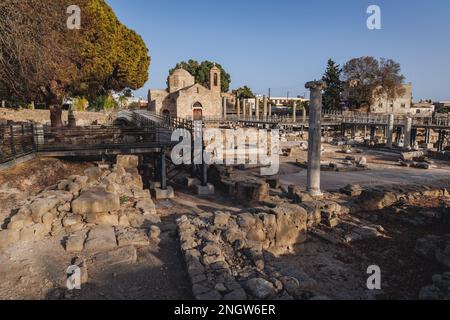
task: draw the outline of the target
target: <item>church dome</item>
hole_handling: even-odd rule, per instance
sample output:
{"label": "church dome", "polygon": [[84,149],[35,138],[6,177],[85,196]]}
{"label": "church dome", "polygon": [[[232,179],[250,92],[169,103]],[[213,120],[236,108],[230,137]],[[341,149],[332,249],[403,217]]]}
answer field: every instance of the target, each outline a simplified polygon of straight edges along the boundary
{"label": "church dome", "polygon": [[183,69],[176,69],[169,77],[169,89],[170,93],[174,92],[187,87],[191,86],[195,84],[195,78],[187,71]]}
{"label": "church dome", "polygon": [[192,77],[192,76],[189,72],[184,69],[183,69],[179,68],[181,69],[177,69],[173,72],[172,76],[177,75],[175,76],[186,77]]}

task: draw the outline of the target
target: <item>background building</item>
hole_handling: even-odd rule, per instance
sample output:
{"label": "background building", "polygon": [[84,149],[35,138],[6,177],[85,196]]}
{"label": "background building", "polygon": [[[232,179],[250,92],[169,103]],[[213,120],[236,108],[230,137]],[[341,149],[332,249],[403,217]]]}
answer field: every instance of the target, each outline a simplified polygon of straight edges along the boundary
{"label": "background building", "polygon": [[187,71],[183,69],[176,69],[173,74],[168,77],[168,90],[149,90],[148,99],[148,106],[149,110],[155,112],[176,117],[191,119],[201,119],[205,116],[220,116],[222,112],[221,76],[221,72],[219,68],[215,66],[210,70],[210,86],[207,88],[195,82],[195,78]]}

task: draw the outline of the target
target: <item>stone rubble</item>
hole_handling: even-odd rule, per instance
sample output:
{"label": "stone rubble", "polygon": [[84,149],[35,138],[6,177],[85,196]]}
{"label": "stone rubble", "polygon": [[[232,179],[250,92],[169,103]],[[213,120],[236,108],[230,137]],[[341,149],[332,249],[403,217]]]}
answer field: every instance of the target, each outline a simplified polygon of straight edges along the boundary
{"label": "stone rubble", "polygon": [[84,170],[84,176],[72,176],[44,190],[36,196],[28,199],[26,203],[16,210],[6,221],[7,229],[0,231],[0,247],[6,247],[23,242],[36,242],[50,236],[61,236],[65,238],[65,248],[68,253],[87,251],[105,251],[127,246],[142,246],[149,245],[150,241],[159,243],[160,230],[157,226],[161,221],[148,190],[143,190],[142,179],[137,170],[139,159],[135,156],[118,156],[116,166],[111,170],[94,167]]}

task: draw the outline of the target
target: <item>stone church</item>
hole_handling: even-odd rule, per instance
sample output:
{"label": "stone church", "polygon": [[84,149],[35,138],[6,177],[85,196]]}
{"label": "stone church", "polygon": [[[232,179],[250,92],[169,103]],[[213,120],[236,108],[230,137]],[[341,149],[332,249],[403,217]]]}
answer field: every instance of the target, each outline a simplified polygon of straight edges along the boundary
{"label": "stone church", "polygon": [[168,78],[168,90],[149,90],[148,99],[148,106],[150,111],[181,118],[200,120],[206,116],[220,116],[222,113],[221,75],[221,70],[215,66],[210,69],[210,82],[209,89],[195,82],[195,78],[187,71],[183,69],[177,69]]}

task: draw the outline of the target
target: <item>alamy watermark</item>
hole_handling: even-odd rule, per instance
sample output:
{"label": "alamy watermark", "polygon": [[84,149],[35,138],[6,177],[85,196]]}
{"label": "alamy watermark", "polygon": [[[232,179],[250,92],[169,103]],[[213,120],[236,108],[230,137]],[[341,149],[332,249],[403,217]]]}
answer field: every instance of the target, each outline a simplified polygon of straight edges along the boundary
{"label": "alamy watermark", "polygon": [[379,266],[375,265],[370,265],[367,270],[367,274],[371,276],[367,279],[367,288],[370,290],[381,290],[381,269]]}
{"label": "alamy watermark", "polygon": [[69,16],[66,23],[69,30],[77,30],[81,29],[81,10],[79,6],[75,5],[72,5],[68,7],[66,11]]}
{"label": "alamy watermark", "polygon": [[381,16],[381,8],[377,5],[370,5],[367,9],[367,14],[371,15],[367,18],[367,28],[370,30],[380,30],[382,29]]}
{"label": "alamy watermark", "polygon": [[279,130],[238,129],[227,129],[223,130],[214,128],[208,129],[204,129],[201,121],[195,121],[194,126],[193,133],[185,129],[178,129],[173,132],[172,137],[172,142],[179,142],[172,150],[171,158],[175,165],[190,164],[200,165],[204,163],[208,165],[257,165],[261,166],[261,175],[270,176],[279,173],[280,161],[279,157],[280,151],[280,134]]}
{"label": "alamy watermark", "polygon": [[78,266],[72,265],[71,266],[70,265],[66,271],[66,272],[68,276],[66,283],[67,289],[71,291],[75,289],[77,290],[81,290],[81,270]]}

